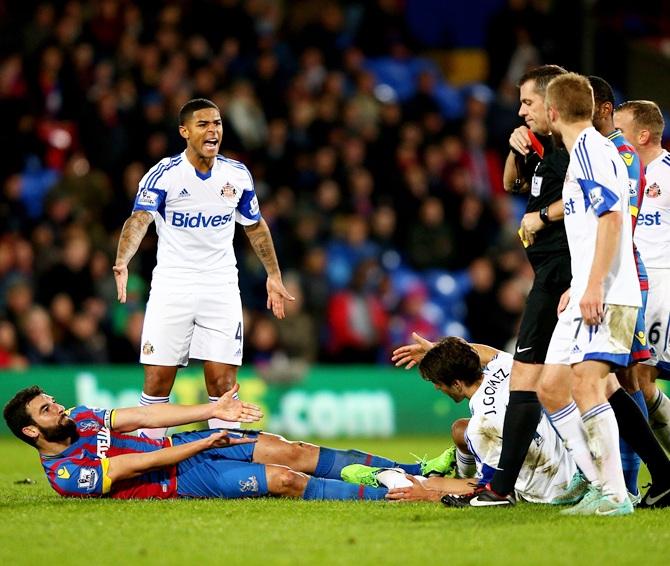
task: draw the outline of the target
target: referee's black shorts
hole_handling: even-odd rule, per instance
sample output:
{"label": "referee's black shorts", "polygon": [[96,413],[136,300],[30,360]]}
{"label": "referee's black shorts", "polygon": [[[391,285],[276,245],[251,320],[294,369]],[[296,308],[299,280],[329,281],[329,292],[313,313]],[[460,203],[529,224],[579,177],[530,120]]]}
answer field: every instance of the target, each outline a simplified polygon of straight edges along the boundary
{"label": "referee's black shorts", "polygon": [[544,363],[547,351],[557,320],[557,309],[560,298],[564,291],[570,286],[571,276],[569,254],[556,254],[535,267],[535,278],[532,289],[528,295],[520,326],[519,334],[514,354],[514,360],[526,363]]}

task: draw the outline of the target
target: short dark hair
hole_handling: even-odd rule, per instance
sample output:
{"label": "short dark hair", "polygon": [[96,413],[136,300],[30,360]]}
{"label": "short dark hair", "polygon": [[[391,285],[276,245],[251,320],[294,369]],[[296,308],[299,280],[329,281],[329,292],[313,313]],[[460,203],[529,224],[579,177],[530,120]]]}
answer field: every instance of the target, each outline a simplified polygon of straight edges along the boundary
{"label": "short dark hair", "polygon": [[188,120],[192,118],[194,112],[206,108],[212,108],[220,111],[217,105],[210,100],[203,98],[196,98],[188,101],[182,106],[179,112],[179,124],[182,125]]}
{"label": "short dark hair", "polygon": [[569,71],[558,65],[549,64],[551,65],[544,65],[532,68],[521,76],[518,83],[518,87],[520,87],[530,80],[535,81],[535,90],[544,96],[547,86],[552,79],[563,74],[565,74]]}
{"label": "short dark hair", "polygon": [[457,337],[445,337],[427,352],[419,365],[419,370],[423,379],[433,383],[448,386],[452,385],[455,380],[460,380],[469,385],[476,382],[482,375],[481,360],[476,350],[466,341]]}
{"label": "short dark hair", "polygon": [[25,427],[35,424],[34,419],[28,414],[27,405],[35,398],[45,392],[35,384],[19,391],[4,407],[3,415],[7,425],[14,435],[25,442],[33,446],[37,443],[35,439],[26,435],[21,431]]}
{"label": "short dark hair", "polygon": [[614,108],[615,101],[613,89],[609,83],[601,77],[590,75],[588,79],[593,90],[595,104],[598,106],[607,102],[611,103]]}

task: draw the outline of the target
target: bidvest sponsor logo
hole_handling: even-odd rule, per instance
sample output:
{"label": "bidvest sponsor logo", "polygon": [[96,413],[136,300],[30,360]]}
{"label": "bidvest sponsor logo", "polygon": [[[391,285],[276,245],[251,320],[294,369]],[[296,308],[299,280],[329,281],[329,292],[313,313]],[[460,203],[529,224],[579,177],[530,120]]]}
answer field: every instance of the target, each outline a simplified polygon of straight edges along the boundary
{"label": "bidvest sponsor logo", "polygon": [[233,212],[225,215],[206,215],[201,212],[194,214],[189,213],[173,212],[172,215],[172,226],[183,228],[199,228],[218,227],[223,226],[233,219]]}

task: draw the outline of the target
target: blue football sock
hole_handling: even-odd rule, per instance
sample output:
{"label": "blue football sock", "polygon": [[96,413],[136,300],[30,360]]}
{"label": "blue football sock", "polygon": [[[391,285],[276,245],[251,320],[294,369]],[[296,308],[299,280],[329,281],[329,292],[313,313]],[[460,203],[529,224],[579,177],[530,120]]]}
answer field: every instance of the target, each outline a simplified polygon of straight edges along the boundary
{"label": "blue football sock", "polygon": [[407,473],[411,475],[421,475],[420,464],[400,464],[394,461],[378,456],[356,450],[341,450],[321,447],[317,464],[313,476],[322,478],[339,479],[342,468],[351,464],[361,464],[369,466],[384,468],[392,468],[397,467],[402,469]]}
{"label": "blue football sock", "polygon": [[353,484],[338,480],[322,478],[311,477],[308,482],[303,495],[303,499],[308,500],[380,500],[384,498],[389,489],[383,487],[371,487]]}
{"label": "blue football sock", "polygon": [[[639,457],[624,440],[620,439],[620,447],[622,466],[626,486],[629,492],[635,495],[638,495],[638,475],[641,462]],[[642,391],[639,390],[630,395],[645,417],[645,421],[648,417],[648,412]]]}

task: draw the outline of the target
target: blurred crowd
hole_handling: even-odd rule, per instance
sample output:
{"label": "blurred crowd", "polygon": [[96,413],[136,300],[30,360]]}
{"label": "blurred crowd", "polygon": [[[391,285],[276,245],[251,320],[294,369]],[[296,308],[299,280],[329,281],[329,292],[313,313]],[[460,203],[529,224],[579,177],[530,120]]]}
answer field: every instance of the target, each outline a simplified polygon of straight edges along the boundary
{"label": "blurred crowd", "polygon": [[[526,69],[558,54],[550,35],[537,32],[549,19],[552,2],[488,1],[489,23],[483,27],[490,63],[486,81],[452,86],[436,62],[420,56],[426,40],[408,25],[405,3],[399,0],[342,1],[212,0],[155,3],[127,0],[69,0],[0,8],[4,22],[0,42],[0,108],[3,115],[0,211],[0,368],[56,363],[137,363],[147,287],[155,260],[156,238],[151,229],[131,265],[127,304],[118,305],[111,267],[120,229],[130,212],[140,178],[157,160],[184,150],[176,122],[178,108],[191,97],[206,97],[218,103],[224,118],[222,153],[246,163],[253,175],[263,214],[271,228],[288,290],[297,298],[281,323],[266,314],[264,272],[242,236],[235,239],[245,317],[245,361],[272,379],[292,379],[313,362],[387,362],[390,349],[409,340],[413,329],[430,338],[452,333],[503,348],[514,337],[532,275],[515,232],[525,202],[504,193],[501,179],[509,132],[518,124],[516,80]],[[506,36],[492,22],[512,28]]]}

